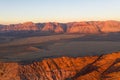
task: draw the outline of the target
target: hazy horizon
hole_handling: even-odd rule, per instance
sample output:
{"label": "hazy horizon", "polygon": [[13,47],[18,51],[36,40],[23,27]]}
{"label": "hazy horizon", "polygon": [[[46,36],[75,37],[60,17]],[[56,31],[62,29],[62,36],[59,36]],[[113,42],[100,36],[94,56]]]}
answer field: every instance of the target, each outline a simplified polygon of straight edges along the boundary
{"label": "hazy horizon", "polygon": [[64,23],[68,22],[72,22],[77,21],[75,22],[84,21],[102,21],[111,20],[115,20],[119,21],[120,19],[119,15],[120,13],[119,8],[120,10],[120,1],[112,0],[91,0],[93,1],[87,0],[59,0],[61,1],[53,0],[19,0],[21,1],[15,0],[1,0],[0,3],[0,8],[1,12],[0,17],[0,24],[13,24],[26,22],[31,21],[36,23],[39,22],[60,22]]}
{"label": "hazy horizon", "polygon": [[5,25],[18,24],[22,24],[31,22],[34,23],[64,23],[65,24],[75,22],[83,22],[96,21],[120,21],[120,20],[87,20],[81,21],[83,20],[79,21],[72,21],[66,22],[68,21],[64,22],[52,21],[45,21],[47,22],[43,21],[39,22],[31,21],[26,21],[13,23],[0,23],[0,25]]}

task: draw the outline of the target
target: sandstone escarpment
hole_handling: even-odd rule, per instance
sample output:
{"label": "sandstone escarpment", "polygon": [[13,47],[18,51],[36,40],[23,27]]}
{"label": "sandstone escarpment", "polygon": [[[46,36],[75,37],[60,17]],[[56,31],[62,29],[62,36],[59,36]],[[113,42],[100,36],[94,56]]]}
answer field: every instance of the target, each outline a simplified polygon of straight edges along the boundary
{"label": "sandstone escarpment", "polygon": [[105,21],[107,22],[102,22],[99,24],[98,24],[101,31],[106,33],[115,32],[120,32],[120,22],[114,21]]}
{"label": "sandstone escarpment", "polygon": [[64,32],[64,31],[60,24],[56,23],[46,23],[44,27],[43,27],[41,31],[46,31],[51,32],[60,33]]}
{"label": "sandstone escarpment", "polygon": [[22,24],[18,24],[6,25],[0,25],[0,31],[2,32],[6,32],[13,31],[11,32],[18,31],[35,31],[44,32],[59,33],[72,33],[87,34],[94,34],[107,33],[120,32],[120,22],[118,21],[86,21],[82,22],[78,22],[64,23],[58,23],[54,22],[44,23],[36,23],[36,24],[31,22],[27,22]]}
{"label": "sandstone escarpment", "polygon": [[35,31],[40,29],[34,24],[36,23],[29,22],[25,22],[27,23],[19,24],[15,24],[7,25],[1,28],[0,31],[9,31],[7,32],[12,31],[32,31],[30,30]]}
{"label": "sandstone escarpment", "polygon": [[0,62],[0,80],[83,80],[81,79],[86,80],[118,80],[120,79],[119,74],[120,76],[120,52],[118,52],[114,53],[105,55],[86,57],[81,57],[75,58],[69,57],[51,58],[45,59],[41,61],[31,63],[27,62],[17,62],[19,63],[13,62],[12,63],[6,62]]}
{"label": "sandstone escarpment", "polygon": [[68,27],[68,28],[67,32],[70,33],[92,33],[93,34],[100,33],[100,32],[99,28],[95,25],[91,24],[91,21],[90,23],[86,22],[78,22],[74,23]]}

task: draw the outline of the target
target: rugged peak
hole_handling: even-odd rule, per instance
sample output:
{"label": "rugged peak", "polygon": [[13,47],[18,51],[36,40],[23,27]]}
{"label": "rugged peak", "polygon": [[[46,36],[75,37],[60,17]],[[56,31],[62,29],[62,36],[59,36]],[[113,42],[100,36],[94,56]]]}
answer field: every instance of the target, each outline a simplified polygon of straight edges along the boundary
{"label": "rugged peak", "polygon": [[63,27],[62,29],[62,25],[61,27],[59,23],[46,23],[42,30],[42,31],[46,31],[59,33],[64,32]]}
{"label": "rugged peak", "polygon": [[49,22],[50,23],[46,23],[42,30],[43,31],[53,31],[54,29],[54,25],[53,24]]}
{"label": "rugged peak", "polygon": [[24,22],[23,25],[28,26],[35,25],[33,22]]}

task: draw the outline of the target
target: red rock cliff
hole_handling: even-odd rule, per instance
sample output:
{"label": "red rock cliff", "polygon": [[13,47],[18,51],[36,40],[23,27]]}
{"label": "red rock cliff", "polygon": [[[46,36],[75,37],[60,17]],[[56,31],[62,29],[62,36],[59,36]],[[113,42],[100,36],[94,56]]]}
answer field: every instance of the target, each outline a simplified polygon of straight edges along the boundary
{"label": "red rock cliff", "polygon": [[8,63],[0,62],[0,80],[83,80],[81,79],[88,80],[118,80],[120,79],[119,74],[120,76],[120,52],[118,52],[114,53],[105,55],[89,57],[81,57],[75,58],[69,57],[51,58],[43,60],[39,62],[35,62],[28,64],[12,63]]}

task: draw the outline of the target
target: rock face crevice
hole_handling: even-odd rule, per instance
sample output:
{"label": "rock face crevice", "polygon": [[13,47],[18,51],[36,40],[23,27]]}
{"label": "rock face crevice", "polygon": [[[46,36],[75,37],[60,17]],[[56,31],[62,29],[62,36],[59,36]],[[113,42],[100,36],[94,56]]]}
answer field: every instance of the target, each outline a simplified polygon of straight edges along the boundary
{"label": "rock face crevice", "polygon": [[108,55],[97,56],[79,57],[75,58],[71,57],[67,57],[53,58],[44,59],[44,60],[27,64],[21,64],[18,62],[0,62],[0,80],[83,80],[81,79],[88,80],[118,80],[120,79],[119,74],[120,76],[120,52],[115,52],[117,53],[106,54]]}

